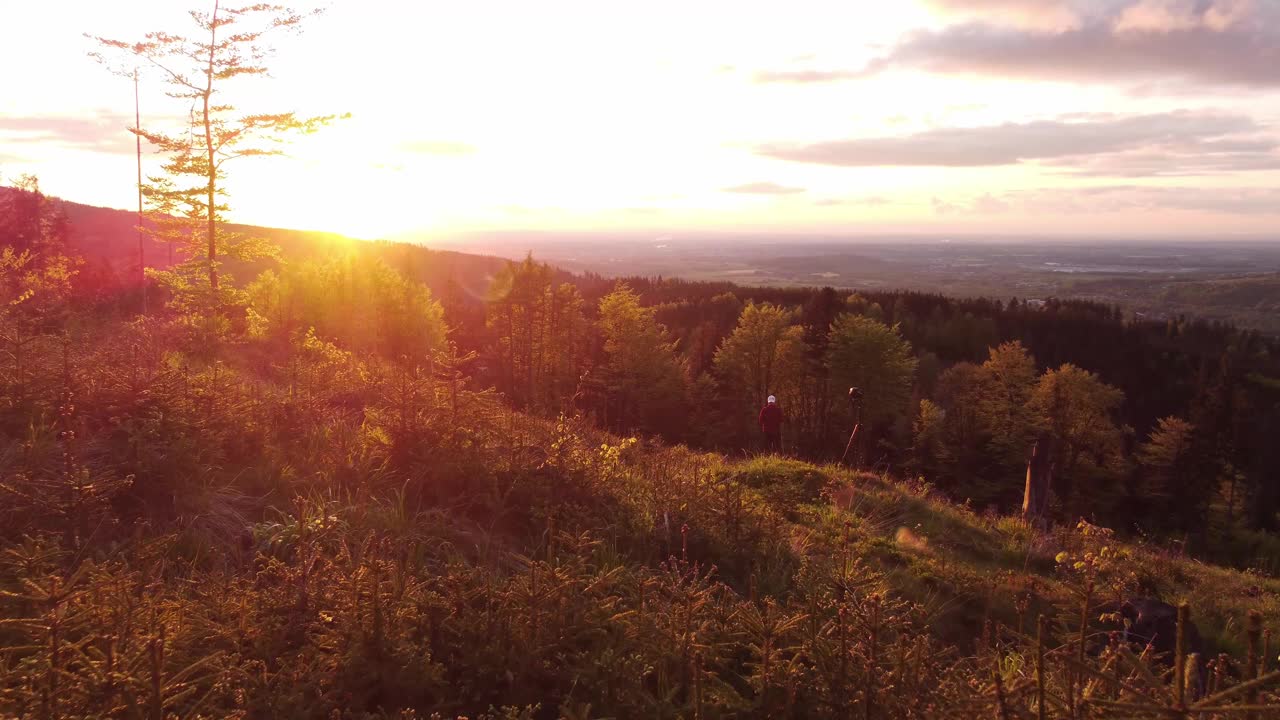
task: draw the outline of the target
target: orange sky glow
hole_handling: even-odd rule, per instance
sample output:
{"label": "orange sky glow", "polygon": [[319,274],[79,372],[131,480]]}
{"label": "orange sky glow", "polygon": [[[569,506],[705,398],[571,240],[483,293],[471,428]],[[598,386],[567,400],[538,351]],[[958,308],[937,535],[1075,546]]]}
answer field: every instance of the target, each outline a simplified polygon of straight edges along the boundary
{"label": "orange sky glow", "polygon": [[[228,179],[233,221],[378,237],[425,239],[492,230],[636,231],[759,230],[858,234],[899,232],[1076,235],[1267,235],[1280,229],[1280,0],[897,0],[893,2],[645,2],[420,2],[332,0],[301,36],[280,39],[271,77],[229,85],[226,97],[251,112],[351,113],[351,119],[292,144],[287,157],[236,161]],[[210,2],[133,0],[117,3],[47,0],[4,4],[0,49],[0,182],[35,173],[48,193],[79,202],[125,208],[134,205],[133,85],[96,65],[86,33],[134,40],[149,30],[186,31],[185,10]],[[183,112],[164,96],[159,76],[143,73],[142,124],[164,127]],[[160,158],[147,152],[146,170],[154,173]]]}

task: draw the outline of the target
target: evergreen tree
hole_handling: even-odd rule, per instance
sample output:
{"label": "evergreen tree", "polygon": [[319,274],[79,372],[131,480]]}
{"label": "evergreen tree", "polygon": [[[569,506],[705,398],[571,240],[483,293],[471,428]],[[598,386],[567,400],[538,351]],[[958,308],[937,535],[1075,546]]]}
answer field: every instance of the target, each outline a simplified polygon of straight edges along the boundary
{"label": "evergreen tree", "polygon": [[602,374],[609,394],[608,425],[625,431],[635,428],[652,432],[665,432],[670,437],[678,437],[683,428],[680,413],[685,406],[686,380],[685,369],[675,354],[675,343],[669,339],[666,328],[655,321],[654,308],[641,306],[639,294],[620,282],[613,291],[599,302],[599,324],[605,359]]}
{"label": "evergreen tree", "polygon": [[799,377],[802,371],[802,328],[791,325],[791,313],[775,305],[748,303],[743,310],[737,326],[729,337],[722,342],[715,355],[715,366],[732,398],[736,398],[744,409],[757,408],[767,395],[773,394],[789,402],[798,394]]}
{"label": "evergreen tree", "polygon": [[272,33],[298,29],[305,18],[291,9],[266,3],[234,7],[224,6],[220,0],[214,0],[209,12],[191,11],[192,35],[155,31],[136,42],[95,37],[102,49],[113,55],[135,58],[156,68],[169,86],[168,96],[191,103],[192,111],[185,127],[175,131],[141,128],[130,128],[168,157],[161,175],[143,188],[155,212],[166,217],[179,216],[186,222],[177,227],[162,226],[163,240],[181,240],[185,257],[176,267],[152,273],[171,292],[174,307],[201,331],[205,341],[215,338],[229,328],[234,310],[243,306],[244,300],[223,268],[228,260],[247,261],[275,256],[276,249],[261,239],[244,237],[225,228],[226,162],[239,158],[282,154],[281,144],[289,134],[310,133],[333,120],[334,116],[302,118],[292,113],[240,113],[227,95],[236,80],[267,75],[264,60],[273,49],[265,43]]}
{"label": "evergreen tree", "polygon": [[1180,418],[1170,416],[1161,419],[1137,452],[1137,458],[1142,475],[1138,495],[1140,502],[1150,510],[1145,514],[1151,526],[1166,530],[1198,530],[1204,527],[1209,504],[1216,490],[1216,474],[1212,466],[1197,454],[1198,445],[1194,426]]}
{"label": "evergreen tree", "polygon": [[1112,510],[1124,494],[1118,483],[1125,473],[1122,445],[1123,434],[1114,418],[1125,396],[1121,391],[1102,382],[1097,375],[1071,364],[1065,364],[1055,370],[1050,370],[1040,377],[1031,399],[1031,406],[1054,437],[1055,445],[1055,462],[1054,481],[1059,499],[1072,514],[1096,518]]}
{"label": "evergreen tree", "polygon": [[367,354],[371,353],[396,362],[426,365],[434,352],[444,348],[446,331],[442,308],[426,286],[407,279],[379,258],[366,254],[353,254],[322,261],[314,260],[264,273],[247,288],[251,333],[259,336],[273,338],[282,343],[298,341],[299,337],[312,330],[323,339],[335,340],[347,349]]}
{"label": "evergreen tree", "polygon": [[1012,341],[990,349],[988,360],[980,367],[985,376],[983,392],[978,402],[984,434],[988,437],[987,450],[991,462],[1001,477],[991,479],[1002,484],[1008,477],[1011,488],[1022,475],[1030,448],[1039,429],[1038,419],[1030,406],[1030,402],[1037,378],[1037,368],[1034,360],[1019,341]]}
{"label": "evergreen tree", "polygon": [[800,319],[805,347],[802,372],[796,397],[789,405],[789,412],[795,424],[800,448],[811,453],[821,452],[831,438],[831,411],[834,398],[826,359],[831,326],[842,308],[842,300],[833,288],[824,287],[811,297],[802,309]]}
{"label": "evergreen tree", "polygon": [[[965,362],[954,365],[939,375],[934,399],[942,413],[941,418],[933,419],[933,424],[941,422],[941,428],[933,428],[929,423],[923,427],[942,436],[940,442],[945,451],[937,453],[939,484],[961,498],[971,498],[981,503],[991,502],[1002,494],[1000,489],[990,478],[990,457],[986,451],[990,441],[989,429],[981,410],[984,398],[990,395],[990,375],[980,366]],[[1011,498],[1006,488],[1006,495]]]}
{"label": "evergreen tree", "polygon": [[1280,442],[1275,442],[1280,436],[1280,403],[1276,403],[1258,422],[1255,431],[1259,440],[1258,449],[1249,466],[1250,523],[1256,528],[1265,531],[1274,532],[1280,528]]}
{"label": "evergreen tree", "polygon": [[554,272],[547,264],[536,262],[530,254],[520,263],[509,262],[495,278],[489,292],[486,324],[496,337],[496,353],[502,366],[501,387],[518,406],[552,413],[563,411],[566,400],[574,394],[580,376],[587,369],[589,330],[584,314],[584,300],[575,286],[565,283],[555,287],[553,282]]}

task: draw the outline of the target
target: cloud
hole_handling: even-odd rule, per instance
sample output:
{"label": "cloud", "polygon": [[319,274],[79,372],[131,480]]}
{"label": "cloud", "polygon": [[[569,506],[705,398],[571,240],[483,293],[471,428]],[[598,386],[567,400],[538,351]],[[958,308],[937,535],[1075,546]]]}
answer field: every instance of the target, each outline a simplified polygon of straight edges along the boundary
{"label": "cloud", "polygon": [[822,207],[831,206],[867,206],[871,207],[892,204],[888,198],[881,196],[867,196],[863,197],[835,198],[823,198],[815,201],[813,205]]}
{"label": "cloud", "polygon": [[1280,216],[1280,188],[1252,187],[1209,188],[1130,185],[1108,185],[1083,188],[1042,188],[1011,191],[997,195],[987,194],[968,199],[952,200],[945,203],[934,197],[934,210],[940,214],[988,215],[1006,212],[1016,212],[1032,215],[1066,215],[1079,216],[1120,213],[1181,211],[1206,213],[1227,216]]}
{"label": "cloud", "polygon": [[[1186,152],[1140,150],[1093,157],[1067,158],[1056,163],[1063,172],[1069,175],[1103,177],[1165,177],[1196,176],[1223,173],[1274,170],[1280,169],[1280,156],[1273,152],[1247,150],[1251,143],[1245,142],[1234,143],[1209,141],[1199,145],[1200,151],[1193,149]],[[1274,148],[1273,143],[1258,143],[1258,147]],[[1227,149],[1234,146],[1242,149],[1236,150]]]}
{"label": "cloud", "polygon": [[1141,0],[1134,4],[1126,6],[1116,19],[1113,26],[1117,31],[1136,31],[1163,32],[1174,30],[1188,30],[1203,26],[1214,31],[1224,31],[1248,21],[1256,10],[1255,0],[1218,0],[1214,2],[1194,2],[1190,0]]}
{"label": "cloud", "polygon": [[1073,5],[1079,5],[1063,0],[927,0],[927,4],[944,13],[967,18],[992,18],[1004,23],[1024,26],[1057,28],[1061,29],[1078,25],[1079,17],[1077,10]]}
{"label": "cloud", "polygon": [[1010,204],[1006,201],[988,193],[977,198],[974,202],[973,207],[976,212],[983,214],[998,214],[1010,211]]}
{"label": "cloud", "polygon": [[[933,5],[975,19],[938,30],[913,33],[861,71],[869,73],[904,67],[940,74],[973,74],[1072,81],[1173,79],[1181,82],[1256,87],[1280,87],[1280,2],[1271,0],[932,0]],[[1051,15],[1068,23],[1010,23],[1010,17],[1043,19]]]}
{"label": "cloud", "polygon": [[[1111,186],[1091,189],[1078,200],[1069,192],[1053,191],[1033,193],[1019,201],[1033,212],[1039,208],[1071,212],[1077,209],[1083,204],[1092,212],[1156,211],[1163,210],[1193,211],[1227,215],[1280,215],[1280,188],[1212,188],[1178,187]],[[1015,196],[1011,202],[1019,202]]]}
{"label": "cloud", "polygon": [[778,83],[801,84],[810,84],[840,81],[859,78],[868,74],[863,71],[829,70],[795,70],[793,71],[757,71],[753,77],[754,82],[762,84]]}
{"label": "cloud", "polygon": [[805,192],[804,188],[780,185],[772,182],[755,182],[724,188],[724,192],[747,194],[773,195],[792,194]]}
{"label": "cloud", "polygon": [[0,142],[11,145],[26,144],[50,145],[111,154],[134,154],[136,138],[126,129],[134,125],[134,117],[108,113],[97,113],[85,116],[0,116]]}
{"label": "cloud", "polygon": [[959,204],[945,201],[935,196],[930,201],[935,215],[941,216],[966,212],[974,212],[971,208],[967,208]]}
{"label": "cloud", "polygon": [[440,155],[462,155],[471,154],[477,151],[475,147],[463,142],[443,140],[409,140],[399,144],[398,148],[404,152],[419,154]]}
{"label": "cloud", "polygon": [[1167,113],[1132,116],[1081,114],[1031,122],[972,127],[931,129],[913,134],[791,144],[774,143],[757,146],[756,154],[788,161],[847,167],[902,166],[973,167],[1011,165],[1031,161],[1067,168],[1069,172],[1084,174],[1137,175],[1188,174],[1280,168],[1279,142],[1251,119],[1240,115],[1202,112],[1179,111]]}

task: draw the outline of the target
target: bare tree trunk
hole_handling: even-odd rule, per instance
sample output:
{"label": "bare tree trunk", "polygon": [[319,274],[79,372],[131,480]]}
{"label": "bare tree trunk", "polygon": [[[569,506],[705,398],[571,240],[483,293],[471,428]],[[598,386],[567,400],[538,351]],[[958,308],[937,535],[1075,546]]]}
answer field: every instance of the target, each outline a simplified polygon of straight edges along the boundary
{"label": "bare tree trunk", "polygon": [[1037,439],[1027,464],[1027,468],[1022,509],[1022,518],[1025,523],[1038,526],[1044,522],[1044,514],[1047,504],[1052,475],[1052,438],[1046,434]]}
{"label": "bare tree trunk", "polygon": [[1227,515],[1227,519],[1228,533],[1234,524],[1236,474],[1234,470],[1230,474],[1228,490]]}
{"label": "bare tree trunk", "polygon": [[[144,316],[147,312],[147,294],[145,266],[143,222],[144,222],[143,209],[141,135],[135,135],[137,170],[137,185],[138,207],[137,219],[138,223],[137,233],[139,266],[139,274],[141,297],[141,311]],[[139,82],[137,67],[135,67],[133,76],[135,87],[135,128],[141,128],[140,117]]]}
{"label": "bare tree trunk", "polygon": [[216,239],[216,179],[215,148],[212,136],[212,125],[210,113],[210,101],[213,90],[214,63],[219,5],[221,0],[215,0],[210,26],[210,42],[206,89],[203,95],[203,122],[208,162],[207,209],[207,235],[210,290],[213,307],[217,308],[218,290],[218,275],[216,265],[217,256]]}

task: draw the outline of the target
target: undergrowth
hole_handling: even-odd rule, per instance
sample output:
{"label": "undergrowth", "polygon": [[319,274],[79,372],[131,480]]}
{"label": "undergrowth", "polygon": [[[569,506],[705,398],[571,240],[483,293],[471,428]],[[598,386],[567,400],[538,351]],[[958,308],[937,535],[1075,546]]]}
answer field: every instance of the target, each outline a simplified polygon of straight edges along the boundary
{"label": "undergrowth", "polygon": [[[946,502],[927,485],[769,456],[738,460],[602,433],[576,417],[541,419],[514,412],[493,395],[419,369],[357,358],[304,341],[287,367],[261,367],[156,351],[163,329],[140,323],[90,345],[49,347],[45,375],[6,386],[0,513],[0,717],[358,718],[1101,717],[1123,710],[1139,717],[1188,717],[1191,710],[1277,702],[1271,686],[1243,681],[1274,670],[1266,628],[1280,622],[1280,583],[1264,574],[1230,571],[1113,538],[1087,524],[1043,532]],[[1170,664],[1108,637],[1094,606],[1135,593],[1190,604],[1219,697],[1179,696]]]}

